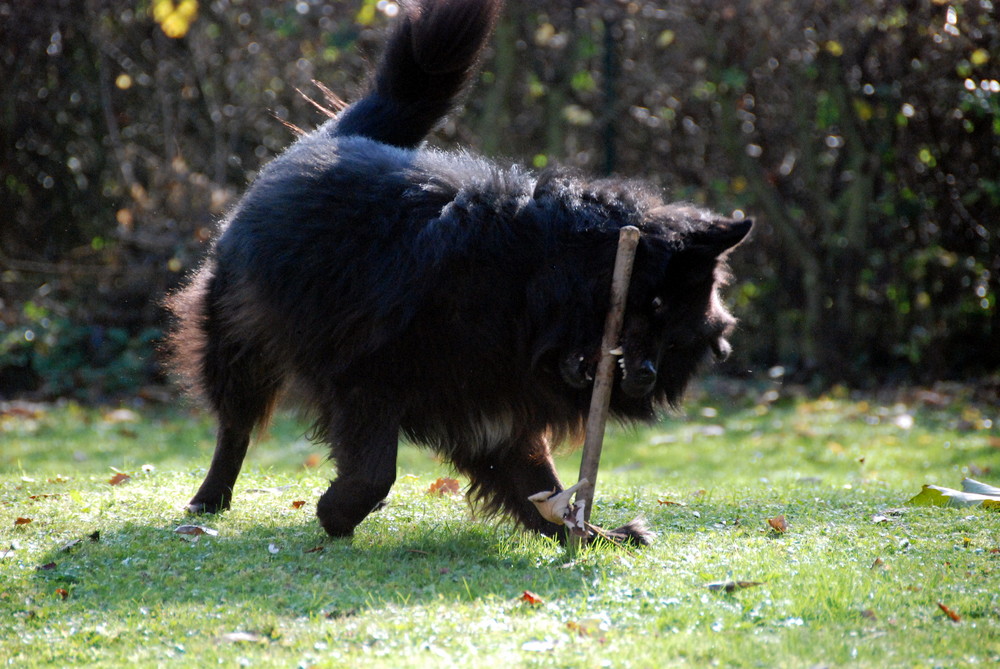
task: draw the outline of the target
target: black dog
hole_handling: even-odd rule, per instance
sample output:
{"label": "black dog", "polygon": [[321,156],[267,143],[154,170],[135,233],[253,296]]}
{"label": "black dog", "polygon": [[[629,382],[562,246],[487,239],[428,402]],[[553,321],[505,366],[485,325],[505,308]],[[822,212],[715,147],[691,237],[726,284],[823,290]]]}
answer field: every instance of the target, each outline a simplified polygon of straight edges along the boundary
{"label": "black dog", "polygon": [[[315,434],[329,445],[339,473],[318,503],[317,516],[330,536],[347,536],[388,494],[395,478],[399,433],[442,454],[471,479],[470,496],[484,511],[506,513],[531,530],[560,535],[563,529],[543,519],[527,497],[540,491],[560,489],[549,446],[579,433],[586,414],[605,319],[619,228],[632,224],[641,230],[621,340],[623,354],[611,401],[612,414],[621,421],[652,421],[658,408],[678,401],[689,378],[709,351],[725,357],[730,347],[724,338],[735,322],[718,299],[726,252],[744,238],[752,223],[723,219],[691,206],[666,204],[648,186],[625,180],[590,181],[553,171],[535,174],[519,168],[505,168],[472,155],[419,148],[424,137],[449,110],[471,74],[499,10],[500,0],[423,0],[410,5],[387,46],[370,92],[335,118],[300,139],[265,168],[224,223],[204,265],[188,286],[168,300],[179,321],[171,341],[175,367],[207,398],[219,419],[218,441],[207,477],[187,508],[198,513],[227,509],[253,429],[265,423],[280,392],[288,388],[315,417]],[[632,522],[611,534],[643,545],[650,538],[641,523]]]}

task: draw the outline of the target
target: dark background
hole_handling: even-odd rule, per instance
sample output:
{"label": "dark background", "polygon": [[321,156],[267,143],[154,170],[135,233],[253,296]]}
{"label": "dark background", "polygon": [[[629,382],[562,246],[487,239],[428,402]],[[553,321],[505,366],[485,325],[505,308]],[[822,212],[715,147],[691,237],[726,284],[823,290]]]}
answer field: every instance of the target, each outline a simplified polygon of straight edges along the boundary
{"label": "dark background", "polygon": [[[762,375],[780,365],[786,376],[818,389],[837,382],[859,387],[996,377],[1000,367],[1000,30],[996,5],[985,0],[892,2],[776,0],[656,2],[510,0],[468,103],[430,141],[442,147],[465,146],[505,160],[643,177],[661,186],[670,196],[756,217],[756,232],[733,258],[736,279],[726,296],[742,321],[728,373]],[[73,395],[90,401],[154,389],[163,380],[154,351],[166,322],[158,301],[196,265],[214,226],[260,167],[295,139],[286,123],[309,129],[325,118],[302,94],[322,101],[316,79],[347,100],[357,97],[396,4],[366,0],[220,1],[0,0],[0,397]]]}

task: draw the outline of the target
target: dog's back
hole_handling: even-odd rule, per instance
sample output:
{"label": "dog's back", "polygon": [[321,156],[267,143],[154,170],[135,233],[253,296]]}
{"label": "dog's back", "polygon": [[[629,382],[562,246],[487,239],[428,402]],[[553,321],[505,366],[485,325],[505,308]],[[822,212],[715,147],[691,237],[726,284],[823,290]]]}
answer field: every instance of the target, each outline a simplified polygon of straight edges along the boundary
{"label": "dog's back", "polygon": [[[353,239],[334,240],[323,230],[326,241],[348,247],[355,241],[390,233],[386,220],[373,220],[384,209],[394,209],[404,187],[403,178],[415,149],[452,108],[473,72],[502,5],[502,0],[426,0],[407,3],[383,53],[366,94],[315,131],[304,136],[262,170],[246,194],[220,226],[221,233],[200,271],[186,287],[168,298],[167,305],[178,320],[168,346],[173,369],[195,394],[202,395],[217,411],[224,410],[233,375],[223,347],[239,360],[253,343],[233,332],[223,334],[226,319],[239,323],[239,331],[268,330],[265,313],[254,305],[247,283],[283,290],[283,283],[295,282],[296,272],[282,272],[281,266],[294,247],[311,244],[309,225],[323,215],[368,217],[366,232],[344,220],[344,229],[354,228]],[[371,266],[372,276],[348,276],[353,285],[379,283],[378,268]],[[350,287],[333,282],[322,289],[352,301]],[[256,414],[269,411],[270,402],[253,402],[252,414]],[[289,294],[308,289],[300,283]],[[300,256],[289,264],[302,266]],[[337,257],[350,254],[343,248]]]}

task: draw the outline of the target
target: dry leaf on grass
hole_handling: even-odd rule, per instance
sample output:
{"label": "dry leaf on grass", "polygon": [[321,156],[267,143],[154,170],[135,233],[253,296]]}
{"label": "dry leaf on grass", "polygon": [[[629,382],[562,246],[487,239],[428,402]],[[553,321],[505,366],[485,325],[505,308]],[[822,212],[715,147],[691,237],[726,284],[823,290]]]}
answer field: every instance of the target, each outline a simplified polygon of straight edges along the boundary
{"label": "dry leaf on grass", "polygon": [[529,590],[524,590],[520,598],[521,601],[532,605],[538,605],[542,604],[544,600],[536,594]]}
{"label": "dry leaf on grass", "polygon": [[33,518],[17,517],[14,522],[14,526],[21,526],[29,524],[33,522]]}
{"label": "dry leaf on grass", "polygon": [[197,525],[182,525],[175,528],[174,532],[178,534],[193,536],[197,537],[203,535],[215,536],[218,535],[218,531],[214,529]]}
{"label": "dry leaf on grass", "polygon": [[944,604],[938,601],[937,605],[952,621],[957,623],[961,621],[961,616],[957,613]]}
{"label": "dry leaf on grass", "polygon": [[116,472],[108,482],[110,485],[115,486],[119,485],[131,479],[131,477],[127,474],[123,472]]}
{"label": "dry leaf on grass", "polygon": [[64,600],[68,598],[70,596],[69,595],[68,591],[62,588],[58,588],[55,592],[55,594]]}
{"label": "dry leaf on grass", "polygon": [[775,532],[784,533],[788,530],[788,524],[783,514],[767,520],[768,524]]}
{"label": "dry leaf on grass", "polygon": [[966,477],[961,483],[962,487],[961,491],[934,485],[924,485],[921,492],[909,500],[908,504],[916,506],[940,506],[963,507],[980,506],[985,509],[1000,511],[1000,489]]}
{"label": "dry leaf on grass", "polygon": [[589,484],[588,479],[584,478],[572,486],[561,491],[542,491],[529,496],[528,500],[534,504],[543,518],[557,524],[565,525],[575,536],[585,537],[589,536],[584,518],[585,514],[585,505],[583,501],[571,503],[570,498],[581,488]]}
{"label": "dry leaf on grass", "polygon": [[82,539],[74,539],[66,542],[59,548],[59,552],[69,552],[81,543]]}
{"label": "dry leaf on grass", "polygon": [[295,509],[299,509],[300,508],[305,504],[305,500],[296,500],[291,503],[291,508]]}
{"label": "dry leaf on grass", "polygon": [[427,491],[430,494],[435,494],[439,495],[448,494],[460,494],[460,485],[458,481],[454,479],[441,477],[430,485]]}

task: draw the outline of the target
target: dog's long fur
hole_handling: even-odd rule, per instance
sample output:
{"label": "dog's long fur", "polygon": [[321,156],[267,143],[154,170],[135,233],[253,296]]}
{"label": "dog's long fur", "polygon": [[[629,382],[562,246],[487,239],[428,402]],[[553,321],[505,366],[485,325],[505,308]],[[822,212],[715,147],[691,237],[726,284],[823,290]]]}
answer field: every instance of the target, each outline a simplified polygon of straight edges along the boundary
{"label": "dog's long fur", "polygon": [[[557,535],[562,529],[541,517],[527,496],[559,488],[549,446],[579,433],[587,410],[606,312],[618,230],[632,224],[641,231],[621,341],[624,352],[611,400],[612,415],[624,421],[651,421],[660,406],[677,403],[696,366],[709,352],[728,353],[725,337],[735,322],[718,299],[726,252],[746,236],[750,221],[730,221],[691,206],[666,204],[652,188],[627,180],[588,180],[556,170],[537,174],[515,167],[504,167],[470,154],[421,148],[421,142],[452,106],[468,80],[499,12],[500,0],[422,0],[408,6],[386,48],[369,93],[269,163],[224,222],[204,264],[186,287],[168,300],[179,322],[170,339],[175,369],[211,404],[219,423],[217,447],[204,483],[188,506],[194,512],[213,512],[227,508],[253,429],[265,423],[280,392],[289,387],[315,418],[315,434],[329,445],[339,473],[318,503],[317,516],[330,536],[348,535],[384,499],[394,482],[399,433],[439,451],[472,480],[470,494],[483,510],[507,514],[531,530]],[[642,544],[650,539],[642,524],[632,522],[611,535]]]}

